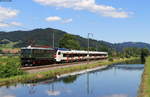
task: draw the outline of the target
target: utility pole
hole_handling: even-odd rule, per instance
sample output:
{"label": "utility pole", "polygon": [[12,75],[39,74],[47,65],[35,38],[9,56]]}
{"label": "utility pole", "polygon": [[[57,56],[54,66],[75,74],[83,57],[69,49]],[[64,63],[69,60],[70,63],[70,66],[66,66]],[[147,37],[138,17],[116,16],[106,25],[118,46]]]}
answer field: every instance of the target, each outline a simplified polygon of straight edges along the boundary
{"label": "utility pole", "polygon": [[55,48],[55,40],[54,31],[53,34],[53,48]]}
{"label": "utility pole", "polygon": [[89,62],[89,44],[90,46],[89,39],[90,35],[94,36],[93,35],[93,33],[88,33],[88,64]]}
{"label": "utility pole", "polygon": [[96,51],[98,51],[98,44],[97,46],[98,42],[96,42]]}
{"label": "utility pole", "polygon": [[[90,55],[89,57],[90,44],[90,37],[89,39],[90,35],[93,37],[93,33],[88,33],[88,63],[86,64],[89,64],[89,59]],[[87,93],[89,96],[90,90],[90,86],[89,83],[90,85],[89,78],[89,73],[87,73]]]}

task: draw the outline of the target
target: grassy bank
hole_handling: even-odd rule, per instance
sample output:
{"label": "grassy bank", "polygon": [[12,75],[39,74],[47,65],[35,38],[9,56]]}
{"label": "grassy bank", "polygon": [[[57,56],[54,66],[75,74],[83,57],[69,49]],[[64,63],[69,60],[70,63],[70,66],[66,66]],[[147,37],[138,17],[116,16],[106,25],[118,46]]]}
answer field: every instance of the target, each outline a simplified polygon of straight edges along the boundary
{"label": "grassy bank", "polygon": [[138,97],[150,97],[150,58],[149,56],[146,60],[144,71],[144,72],[142,76],[142,80],[140,88],[139,95]]}
{"label": "grassy bank", "polygon": [[24,82],[33,81],[37,81],[51,78],[55,78],[57,74],[58,75],[65,74],[65,73],[69,73],[82,70],[93,68],[101,66],[113,64],[126,62],[140,59],[138,58],[131,58],[129,59],[117,59],[112,62],[108,61],[96,62],[98,63],[92,64],[87,64],[75,66],[67,67],[56,69],[46,72],[42,72],[35,74],[25,74],[21,75],[8,78],[6,78],[0,79],[0,86],[5,85],[11,84],[14,83]]}

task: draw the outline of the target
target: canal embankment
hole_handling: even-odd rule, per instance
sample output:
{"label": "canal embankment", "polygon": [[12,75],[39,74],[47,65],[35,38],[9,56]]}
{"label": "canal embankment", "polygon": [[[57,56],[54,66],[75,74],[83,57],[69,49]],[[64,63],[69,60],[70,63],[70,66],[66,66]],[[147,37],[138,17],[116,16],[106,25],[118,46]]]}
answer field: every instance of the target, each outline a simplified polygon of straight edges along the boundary
{"label": "canal embankment", "polygon": [[76,74],[73,72],[76,72],[78,74],[77,72],[83,72],[84,70],[88,71],[99,67],[106,66],[106,67],[112,64],[122,63],[136,60],[139,60],[139,58],[127,58],[123,59],[117,59],[113,61],[101,61],[96,63],[90,64],[85,64],[74,66],[59,68],[54,69],[49,71],[43,72],[33,73],[35,74],[30,73],[29,75],[29,73],[13,77],[5,78],[1,78],[0,81],[0,86],[13,84],[20,83],[31,82],[31,81],[35,82],[47,79],[53,78],[57,78],[59,76],[64,76],[62,75],[72,73]]}
{"label": "canal embankment", "polygon": [[139,93],[138,97],[150,97],[150,58],[149,56],[146,60],[146,61],[143,74],[142,77],[142,81],[140,87]]}

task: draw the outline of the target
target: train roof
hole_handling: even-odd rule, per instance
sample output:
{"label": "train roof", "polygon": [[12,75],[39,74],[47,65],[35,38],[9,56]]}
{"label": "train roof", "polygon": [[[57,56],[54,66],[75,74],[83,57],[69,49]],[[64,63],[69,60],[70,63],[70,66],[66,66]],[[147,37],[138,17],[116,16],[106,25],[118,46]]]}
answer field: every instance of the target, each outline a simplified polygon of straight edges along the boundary
{"label": "train roof", "polygon": [[23,47],[20,49],[36,49],[49,50],[55,50],[53,48],[46,46],[41,47],[43,46],[37,46],[31,47],[33,46],[29,46],[27,47]]}
{"label": "train roof", "polygon": [[90,52],[87,51],[79,50],[71,50],[64,48],[54,48],[56,49],[49,47],[45,46],[47,47],[44,46],[44,47],[39,46],[41,47],[37,46],[33,46],[35,47],[29,46],[28,47],[24,47],[20,49],[36,49],[40,50],[38,49],[45,50],[55,50],[59,51],[63,53],[71,53],[69,54],[74,53],[85,54],[89,53],[90,54],[108,54],[108,52],[92,51],[88,51]]}

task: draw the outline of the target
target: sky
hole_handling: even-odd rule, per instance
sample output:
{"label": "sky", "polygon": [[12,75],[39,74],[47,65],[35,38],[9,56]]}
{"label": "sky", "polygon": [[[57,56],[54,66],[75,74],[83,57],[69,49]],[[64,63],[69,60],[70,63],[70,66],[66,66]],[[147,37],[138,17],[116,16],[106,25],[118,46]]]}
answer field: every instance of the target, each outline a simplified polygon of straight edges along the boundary
{"label": "sky", "polygon": [[86,38],[88,33],[94,33],[90,37],[97,40],[102,40],[107,41],[113,43],[130,42],[128,41],[137,42],[143,42],[150,43],[150,37],[149,39],[150,33],[150,18],[149,20],[150,15],[149,10],[150,8],[149,3],[150,5],[150,0],[0,0],[0,31],[4,31],[27,30],[31,30],[37,28],[48,28],[48,27],[62,30],[72,34],[79,35]]}

